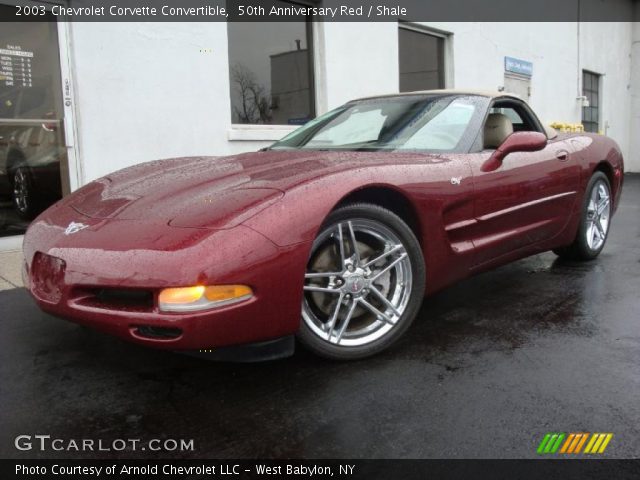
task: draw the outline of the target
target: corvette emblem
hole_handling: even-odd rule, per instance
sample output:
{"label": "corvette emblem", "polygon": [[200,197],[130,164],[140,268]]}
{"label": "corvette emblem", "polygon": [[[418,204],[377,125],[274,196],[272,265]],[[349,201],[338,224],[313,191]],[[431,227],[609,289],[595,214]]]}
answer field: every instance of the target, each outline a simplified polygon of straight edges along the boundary
{"label": "corvette emblem", "polygon": [[462,177],[452,177],[450,181],[452,185],[460,185],[462,180]]}
{"label": "corvette emblem", "polygon": [[355,293],[359,292],[362,288],[364,283],[362,278],[355,277],[351,285],[351,290],[354,294]]}
{"label": "corvette emblem", "polygon": [[88,227],[89,226],[82,223],[77,223],[72,221],[66,228],[64,233],[66,234],[64,235],[70,235],[78,232]]}

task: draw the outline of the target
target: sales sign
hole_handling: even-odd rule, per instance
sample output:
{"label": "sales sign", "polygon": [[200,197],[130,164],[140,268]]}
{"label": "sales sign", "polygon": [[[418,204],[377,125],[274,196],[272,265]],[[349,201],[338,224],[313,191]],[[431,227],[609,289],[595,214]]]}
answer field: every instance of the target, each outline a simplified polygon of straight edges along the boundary
{"label": "sales sign", "polygon": [[504,60],[505,64],[505,71],[526,76],[531,77],[533,72],[533,63],[528,61],[523,60],[511,57],[505,56]]}

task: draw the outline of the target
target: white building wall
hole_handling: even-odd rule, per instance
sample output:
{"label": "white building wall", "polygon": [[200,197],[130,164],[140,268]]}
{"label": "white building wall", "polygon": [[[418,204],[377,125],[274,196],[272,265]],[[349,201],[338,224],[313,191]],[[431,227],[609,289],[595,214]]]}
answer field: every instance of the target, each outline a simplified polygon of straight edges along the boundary
{"label": "white building wall", "polygon": [[[530,101],[531,106],[545,124],[554,122],[581,123],[581,105],[576,98],[582,95],[582,70],[586,69],[603,75],[601,90],[601,129],[618,142],[627,161],[627,170],[640,172],[640,150],[630,148],[631,51],[633,23],[625,22],[578,23],[573,22],[517,23],[440,22],[436,23],[421,23],[424,27],[451,34],[449,40],[453,46],[453,84],[447,87],[495,90],[504,85],[504,56],[510,56],[533,62],[532,90]],[[394,48],[398,50],[396,37]]]}
{"label": "white building wall", "polygon": [[504,57],[509,56],[533,62],[532,89],[530,103],[544,124],[558,121],[578,123],[580,115],[577,106],[578,89],[576,84],[577,66],[577,29],[575,23],[475,23],[450,23],[424,24],[452,33],[451,40],[454,46],[454,75],[456,88],[475,88],[495,90],[504,85]]}
{"label": "white building wall", "polygon": [[[271,142],[266,140],[287,131],[232,129],[230,111],[226,25],[222,23],[77,23],[71,25],[71,40],[81,177],[83,184],[116,169],[151,159],[195,155],[222,155],[261,148]],[[638,136],[639,108],[631,108],[632,93],[635,102],[640,102],[639,77],[640,62],[634,62],[634,78],[631,71],[632,35],[639,40],[638,25],[629,23],[573,23],[423,23],[427,27],[450,33],[451,70],[450,87],[496,89],[504,83],[504,55],[534,62],[531,104],[545,124],[555,121],[579,123],[581,115],[579,102],[581,70],[585,68],[604,75],[602,85],[602,128],[608,123],[608,134],[618,141],[625,155],[627,171],[640,171]],[[356,97],[398,91],[398,36],[396,23],[336,23],[315,26],[316,82],[319,114]],[[633,46],[637,61],[639,44]]]}
{"label": "white building wall", "polygon": [[326,94],[328,109],[333,109],[352,99],[372,95],[385,94],[399,90],[398,50],[398,27],[396,23],[335,22],[324,24],[325,38],[324,48],[326,60]]}
{"label": "white building wall", "polygon": [[71,25],[71,42],[74,79],[79,153],[82,166],[81,179],[86,182],[123,167],[154,159],[181,156],[227,153],[230,149],[226,136],[230,121],[230,108],[226,29],[223,24],[201,23],[96,23],[76,22]]}
{"label": "white building wall", "polygon": [[626,164],[626,170],[640,172],[640,152],[631,149],[630,126],[632,113],[631,108],[631,77],[632,39],[633,23],[582,23],[580,29],[581,45],[580,56],[581,68],[595,72],[603,75],[600,83],[602,106],[600,114],[600,127],[603,132],[617,141],[623,152]]}

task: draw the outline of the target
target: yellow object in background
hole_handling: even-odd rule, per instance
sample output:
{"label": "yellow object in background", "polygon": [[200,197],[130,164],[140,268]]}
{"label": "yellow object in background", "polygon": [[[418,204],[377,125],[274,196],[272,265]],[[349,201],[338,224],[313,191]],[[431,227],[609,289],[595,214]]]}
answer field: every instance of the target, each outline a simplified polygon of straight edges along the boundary
{"label": "yellow object in background", "polygon": [[553,128],[561,132],[568,133],[573,133],[584,132],[584,126],[580,123],[575,123],[577,124],[558,122],[554,122],[549,125]]}

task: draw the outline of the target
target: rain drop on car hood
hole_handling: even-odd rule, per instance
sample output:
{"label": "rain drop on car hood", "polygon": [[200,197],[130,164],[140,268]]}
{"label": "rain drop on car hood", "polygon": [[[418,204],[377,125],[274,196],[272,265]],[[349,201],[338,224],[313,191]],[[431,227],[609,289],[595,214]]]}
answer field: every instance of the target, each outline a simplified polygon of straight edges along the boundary
{"label": "rain drop on car hood", "polygon": [[253,216],[260,210],[275,202],[283,196],[283,192],[275,188],[254,185],[243,170],[241,164],[234,162],[218,162],[213,158],[188,158],[149,162],[117,172],[94,182],[78,192],[70,205],[79,213],[92,218],[128,220],[163,220],[174,226],[189,227],[230,228]]}
{"label": "rain drop on car hood", "polygon": [[289,189],[322,176],[341,173],[349,169],[388,162],[399,163],[416,161],[417,156],[410,154],[398,155],[352,152],[299,151],[254,152],[226,157],[192,157],[153,161],[124,169],[93,182],[72,195],[67,201],[79,213],[92,218],[116,218],[122,220],[163,220],[173,226],[189,227],[230,228],[246,220],[280,199]]}

